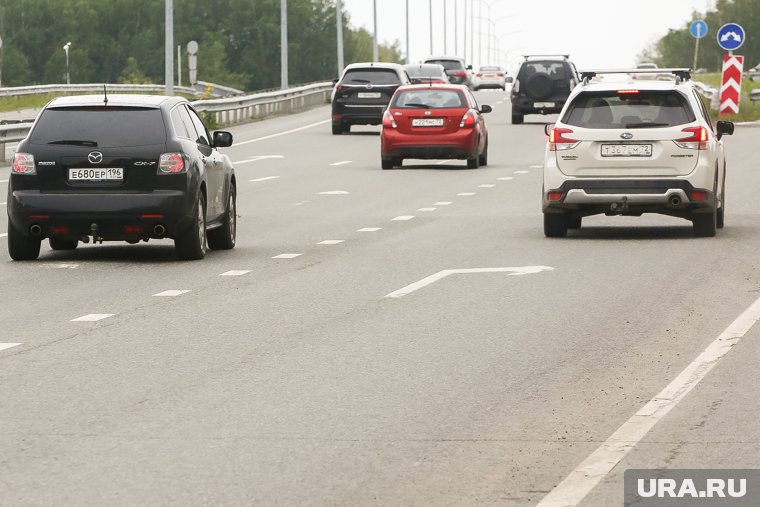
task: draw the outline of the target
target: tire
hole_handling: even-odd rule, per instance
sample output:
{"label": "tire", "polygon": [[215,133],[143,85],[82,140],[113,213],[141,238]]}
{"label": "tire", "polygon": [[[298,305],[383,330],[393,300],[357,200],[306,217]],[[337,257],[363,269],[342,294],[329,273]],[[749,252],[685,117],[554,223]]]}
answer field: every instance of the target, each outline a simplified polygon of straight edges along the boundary
{"label": "tire", "polygon": [[564,237],[567,235],[568,227],[568,220],[565,214],[547,214],[545,213],[543,217],[544,221],[544,233],[546,237]]}
{"label": "tire", "polygon": [[341,135],[345,132],[347,131],[347,130],[342,123],[333,123],[332,126],[332,134],[335,135]]}
{"label": "tire", "polygon": [[484,167],[487,166],[488,162],[488,142],[486,142],[486,144],[482,153],[478,156],[479,165]]}
{"label": "tire", "polygon": [[393,167],[398,167],[400,168],[402,166],[403,160],[401,157],[393,157],[391,160]]}
{"label": "tire", "polygon": [[694,214],[692,218],[693,230],[696,237],[713,237],[716,235],[717,223],[717,211],[713,210],[712,212],[708,213]]}
{"label": "tire", "polygon": [[199,191],[199,197],[194,210],[195,219],[193,222],[183,234],[175,238],[175,250],[179,259],[184,260],[199,260],[205,257],[207,249],[206,224],[206,203],[204,193]]}
{"label": "tire", "polygon": [[56,250],[73,250],[77,248],[78,244],[78,240],[69,240],[52,237],[48,239],[51,249]]}
{"label": "tire", "polygon": [[530,76],[527,80],[525,90],[526,94],[535,100],[544,100],[551,97],[553,89],[553,83],[551,77],[547,74],[543,72],[539,72]]}
{"label": "tire", "polygon": [[386,170],[394,168],[393,167],[393,160],[391,159],[381,158],[381,165],[382,169]]}
{"label": "tire", "polygon": [[30,237],[24,236],[15,229],[9,219],[8,224],[8,231],[7,242],[9,254],[12,259],[17,261],[28,260],[34,260],[38,258],[41,245],[41,240]]}
{"label": "tire", "polygon": [[511,121],[513,125],[516,125],[523,124],[524,120],[524,115],[522,114],[514,114],[513,112],[512,116]]}
{"label": "tire", "polygon": [[234,185],[230,187],[227,205],[225,211],[225,217],[222,226],[212,230],[207,233],[207,237],[208,247],[213,250],[228,250],[234,248],[236,241],[236,190]]}
{"label": "tire", "polygon": [[720,201],[722,206],[717,210],[716,215],[716,227],[721,230],[724,226],[725,220],[725,190]]}
{"label": "tire", "polygon": [[476,155],[474,158],[467,158],[466,163],[467,161],[467,168],[470,169],[477,169],[479,166],[479,156]]}
{"label": "tire", "polygon": [[568,218],[567,222],[568,226],[568,229],[580,229],[582,225],[582,217],[575,217],[571,218]]}

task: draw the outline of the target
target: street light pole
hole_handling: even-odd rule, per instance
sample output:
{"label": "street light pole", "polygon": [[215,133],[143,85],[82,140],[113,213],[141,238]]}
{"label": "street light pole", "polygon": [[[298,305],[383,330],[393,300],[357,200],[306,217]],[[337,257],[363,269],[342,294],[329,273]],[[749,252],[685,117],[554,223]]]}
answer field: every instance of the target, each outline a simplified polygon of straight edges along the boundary
{"label": "street light pole", "polygon": [[373,0],[373,57],[373,61],[376,62],[379,60],[378,42],[377,31],[377,0]]}
{"label": "street light pole", "polygon": [[344,46],[343,37],[342,4],[342,0],[336,0],[336,19],[337,41],[338,77],[342,75],[344,67]]}
{"label": "street light pole", "polygon": [[280,0],[281,14],[281,42],[280,40],[281,48],[281,89],[288,89],[288,42],[287,0]]}
{"label": "street light pole", "polygon": [[453,19],[454,33],[454,53],[458,55],[458,1],[454,0],[454,15]]}
{"label": "street light pole", "polygon": [[429,22],[430,28],[429,26],[430,42],[430,54],[433,55],[433,17],[432,0],[429,0]]}
{"label": "street light pole", "polygon": [[409,22],[409,0],[406,0],[406,6],[405,4],[406,10],[406,62],[407,64],[411,63],[410,53],[410,49]]}
{"label": "street light pole", "polygon": [[444,49],[444,54],[448,54],[447,41],[447,0],[443,0],[443,27]]}
{"label": "street light pole", "polygon": [[[173,58],[174,46],[173,37],[174,39],[173,26],[173,0],[165,0],[165,95],[170,96],[174,96],[173,88],[174,80],[174,63]],[[67,81],[68,79],[68,69],[67,71]],[[68,49],[67,51],[67,60],[68,58]]]}
{"label": "street light pole", "polygon": [[69,59],[69,50],[71,46],[71,42],[67,42],[63,47],[64,53],[65,51],[66,65],[66,84],[69,85],[70,83]]}

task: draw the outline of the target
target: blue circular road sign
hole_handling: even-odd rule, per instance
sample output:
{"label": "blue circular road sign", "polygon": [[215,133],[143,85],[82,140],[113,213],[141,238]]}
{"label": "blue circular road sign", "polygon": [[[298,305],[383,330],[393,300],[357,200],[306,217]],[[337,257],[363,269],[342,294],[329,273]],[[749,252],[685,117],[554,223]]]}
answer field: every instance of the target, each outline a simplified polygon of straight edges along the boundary
{"label": "blue circular road sign", "polygon": [[703,20],[694,20],[690,25],[690,32],[693,37],[700,39],[706,36],[708,29],[707,23]]}
{"label": "blue circular road sign", "polygon": [[744,43],[745,37],[745,31],[741,26],[735,23],[726,23],[717,31],[717,39],[719,46],[725,50],[732,51],[738,49]]}

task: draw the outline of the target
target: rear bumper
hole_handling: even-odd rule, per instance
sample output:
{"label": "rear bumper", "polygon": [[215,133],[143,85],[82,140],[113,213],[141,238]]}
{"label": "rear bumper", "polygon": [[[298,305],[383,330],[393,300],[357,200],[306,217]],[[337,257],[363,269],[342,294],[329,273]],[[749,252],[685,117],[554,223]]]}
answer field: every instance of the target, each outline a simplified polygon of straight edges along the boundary
{"label": "rear bumper", "polygon": [[[42,193],[36,190],[21,190],[10,193],[8,204],[8,216],[13,227],[21,234],[29,235],[31,225],[39,225],[41,229],[40,239],[52,235],[75,238],[92,235],[95,224],[98,236],[105,240],[124,240],[157,237],[175,237],[185,231],[193,222],[196,197],[183,191],[169,190],[160,190],[149,193],[109,194],[79,193]],[[157,235],[153,231],[156,225],[165,226],[165,234]],[[54,232],[54,228],[68,227],[67,233]],[[128,233],[124,227],[132,227]]]}
{"label": "rear bumper", "polygon": [[[550,98],[542,101],[535,101],[529,97],[517,96],[513,96],[511,99],[513,114],[543,114],[541,115],[560,113],[566,101],[566,98],[554,99]],[[554,106],[548,107],[536,107],[536,103],[554,103]]]}
{"label": "rear bumper", "polygon": [[422,136],[417,136],[399,133],[393,129],[384,129],[381,138],[381,157],[387,159],[394,157],[425,159],[444,159],[448,158],[461,159],[473,158],[478,156],[478,134],[477,130],[461,131],[449,134]]}
{"label": "rear bumper", "polygon": [[332,110],[332,124],[337,125],[378,125],[382,123],[382,116],[387,105],[359,106],[341,105],[335,105]]}

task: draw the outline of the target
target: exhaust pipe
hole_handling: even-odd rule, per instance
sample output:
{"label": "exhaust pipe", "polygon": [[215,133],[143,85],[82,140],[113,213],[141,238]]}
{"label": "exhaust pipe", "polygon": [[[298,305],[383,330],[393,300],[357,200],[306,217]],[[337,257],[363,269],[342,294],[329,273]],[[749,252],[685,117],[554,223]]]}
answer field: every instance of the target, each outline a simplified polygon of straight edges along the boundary
{"label": "exhaust pipe", "polygon": [[161,224],[158,224],[154,226],[153,231],[154,235],[158,237],[162,237],[165,235],[166,231],[165,226]]}
{"label": "exhaust pipe", "polygon": [[42,232],[42,228],[39,224],[34,224],[30,226],[29,231],[32,236],[39,236]]}
{"label": "exhaust pipe", "polygon": [[678,207],[682,204],[682,200],[680,196],[676,195],[672,195],[669,199],[668,203],[669,201],[670,206],[674,207]]}

